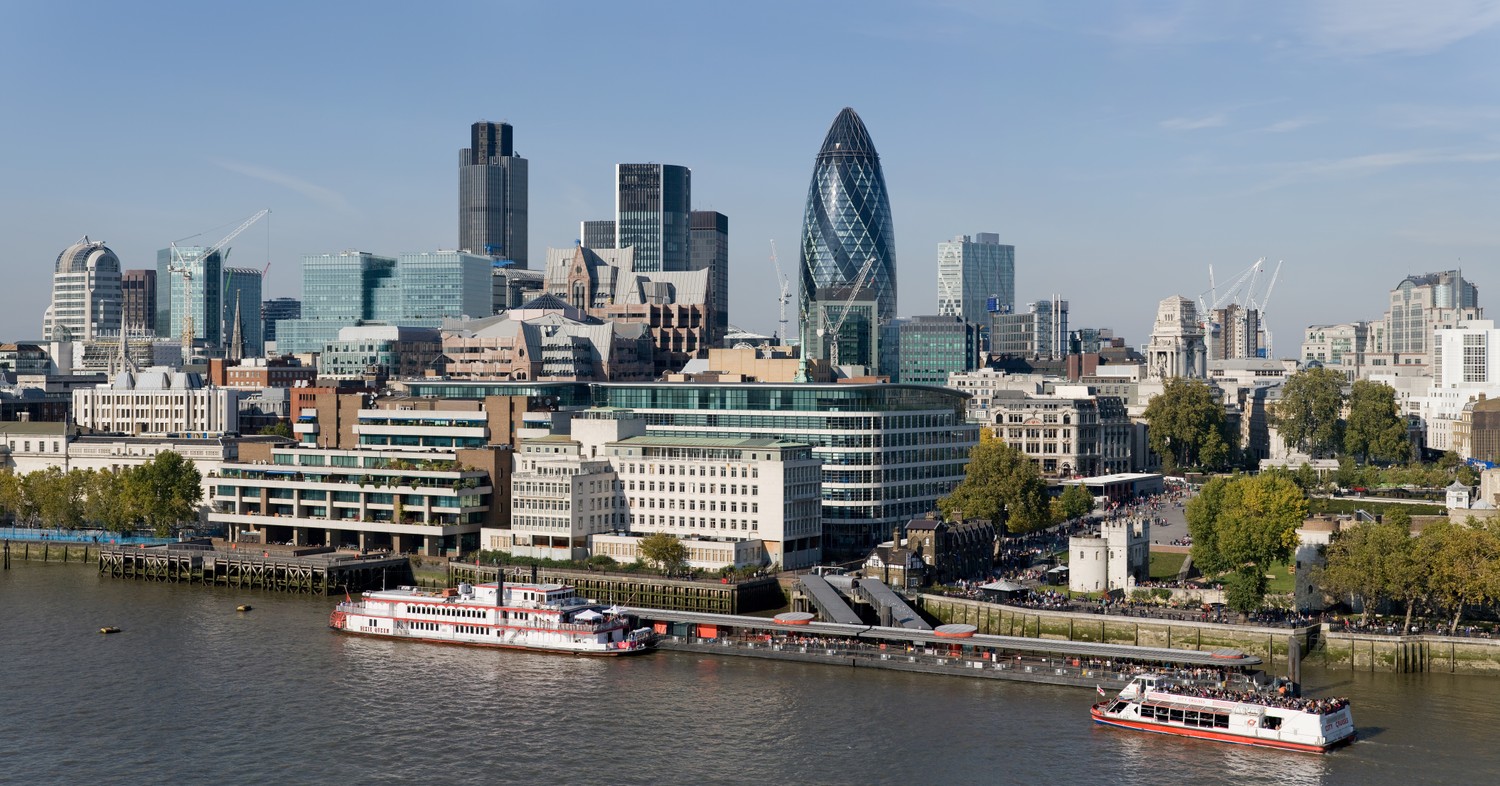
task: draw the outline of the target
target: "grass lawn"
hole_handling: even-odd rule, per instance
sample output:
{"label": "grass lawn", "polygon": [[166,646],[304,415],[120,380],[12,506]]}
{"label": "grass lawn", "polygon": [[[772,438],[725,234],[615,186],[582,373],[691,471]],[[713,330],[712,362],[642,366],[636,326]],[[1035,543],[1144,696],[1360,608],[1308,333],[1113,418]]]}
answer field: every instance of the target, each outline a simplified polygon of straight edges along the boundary
{"label": "grass lawn", "polygon": [[1175,580],[1187,556],[1183,554],[1151,552],[1150,556],[1149,575],[1152,580]]}
{"label": "grass lawn", "polygon": [[1268,579],[1268,593],[1274,594],[1279,593],[1292,593],[1295,589],[1296,578],[1291,563],[1274,566],[1267,571]]}

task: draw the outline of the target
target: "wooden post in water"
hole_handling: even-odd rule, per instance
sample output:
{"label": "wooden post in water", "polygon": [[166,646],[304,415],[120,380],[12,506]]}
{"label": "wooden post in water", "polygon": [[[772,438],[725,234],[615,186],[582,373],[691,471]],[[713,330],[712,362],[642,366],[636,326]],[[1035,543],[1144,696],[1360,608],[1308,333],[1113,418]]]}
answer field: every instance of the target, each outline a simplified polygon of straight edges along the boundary
{"label": "wooden post in water", "polygon": [[3,543],[3,570],[10,570],[10,541],[6,539]]}

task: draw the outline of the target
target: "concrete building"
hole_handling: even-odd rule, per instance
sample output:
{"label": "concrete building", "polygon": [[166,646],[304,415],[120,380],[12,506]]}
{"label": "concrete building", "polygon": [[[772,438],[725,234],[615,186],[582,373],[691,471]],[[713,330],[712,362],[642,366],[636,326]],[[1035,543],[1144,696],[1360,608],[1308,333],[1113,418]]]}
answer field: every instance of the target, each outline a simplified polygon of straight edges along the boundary
{"label": "concrete building", "polygon": [[1472,320],[1455,327],[1435,330],[1431,340],[1432,374],[1428,390],[1417,401],[1418,411],[1425,429],[1425,447],[1433,451],[1459,450],[1463,447],[1453,436],[1467,404],[1478,399],[1500,397],[1500,331],[1492,320]]}
{"label": "concrete building", "polygon": [[1461,271],[1452,271],[1409,276],[1391,290],[1381,332],[1377,336],[1377,345],[1366,352],[1366,359],[1370,367],[1369,373],[1387,371],[1399,374],[1432,374],[1434,331],[1455,328],[1464,322],[1481,319],[1484,314],[1478,303],[1477,286],[1463,278]]}
{"label": "concrete building", "polygon": [[689,270],[706,270],[709,274],[709,295],[707,299],[710,315],[708,339],[710,345],[718,345],[729,332],[729,263],[728,218],[724,214],[713,211],[691,211],[690,216],[691,233],[690,237],[691,249]]}
{"label": "concrete building", "polygon": [[1206,376],[1207,349],[1196,305],[1186,297],[1174,296],[1161,300],[1146,351],[1148,375],[1151,379],[1162,380],[1175,377],[1202,378]]}
{"label": "concrete building", "polygon": [[[476,255],[509,260],[518,268],[528,268],[528,160],[515,154],[512,125],[505,123],[477,122],[471,125],[471,145],[460,151],[459,178],[459,249]],[[469,312],[474,317],[485,316],[490,312]]]}
{"label": "concrete building", "polygon": [[72,390],[72,417],[80,427],[102,432],[141,436],[188,434],[220,435],[239,432],[238,409],[239,390],[207,386],[199,375],[160,368],[152,368],[137,372],[127,371],[119,373],[111,382],[91,388],[80,388]]}
{"label": "concrete building", "polygon": [[121,277],[121,304],[122,324],[127,333],[143,336],[155,334],[155,326],[157,306],[157,271],[153,269],[135,269],[124,271]]}
{"label": "concrete building", "polygon": [[654,340],[646,323],[602,322],[552,296],[545,295],[496,317],[447,325],[442,333],[442,349],[447,362],[447,375],[454,379],[509,381],[630,381],[655,379]]}
{"label": "concrete building", "polygon": [[988,327],[991,314],[1014,310],[1015,248],[1011,245],[1001,245],[997,233],[977,233],[973,237],[962,235],[938,244],[938,295],[937,314],[948,316],[957,316],[972,324]]}
{"label": "concrete building", "polygon": [[1205,337],[1209,360],[1253,359],[1262,356],[1261,337],[1262,328],[1259,310],[1236,304],[1231,304],[1225,307],[1211,310]]}
{"label": "concrete building", "polygon": [[1031,394],[1018,390],[997,390],[990,399],[989,412],[994,433],[1008,444],[1031,457],[1045,475],[1068,477],[1076,475],[1098,475],[1128,471],[1132,465],[1132,426],[1123,401],[1112,396],[1099,396],[1088,386],[1056,385],[1047,394]]}
{"label": "concrete building", "polygon": [[1061,359],[1069,353],[1068,343],[1070,335],[1068,327],[1069,302],[1055,297],[1029,303],[1025,312],[1000,311],[990,314],[990,350],[991,354]]}
{"label": "concrete building", "polygon": [[1317,362],[1324,366],[1344,373],[1349,380],[1359,378],[1366,363],[1365,355],[1370,337],[1370,324],[1362,321],[1348,323],[1313,325],[1306,328],[1299,356],[1304,365]]}
{"label": "concrete building", "polygon": [[51,301],[43,314],[43,341],[82,341],[119,333],[121,322],[122,297],[121,268],[118,256],[101,242],[91,240],[86,236],[62,251],[55,262]]}
{"label": "concrete building", "polygon": [[[770,383],[795,383],[803,368],[798,347],[764,345],[728,349],[710,348],[703,372],[730,376],[738,376],[748,381]],[[806,363],[806,374],[809,382],[833,382],[829,367],[825,361],[811,360]],[[685,371],[695,369],[691,363]]]}
{"label": "concrete building", "polygon": [[1069,589],[1074,592],[1128,592],[1139,583],[1149,579],[1150,521],[1145,518],[1121,518],[1101,521],[1097,535],[1069,537]]}
{"label": "concrete building", "polygon": [[318,359],[318,377],[331,379],[370,380],[378,386],[390,379],[422,376],[429,373],[442,374],[446,363],[442,349],[441,331],[433,328],[398,325],[365,325],[341,328],[337,339],[324,345]]}
{"label": "concrete building", "polygon": [[946,385],[951,374],[973,371],[979,364],[981,339],[979,327],[958,316],[916,316],[896,321],[899,344],[899,363],[897,381],[911,384]]}

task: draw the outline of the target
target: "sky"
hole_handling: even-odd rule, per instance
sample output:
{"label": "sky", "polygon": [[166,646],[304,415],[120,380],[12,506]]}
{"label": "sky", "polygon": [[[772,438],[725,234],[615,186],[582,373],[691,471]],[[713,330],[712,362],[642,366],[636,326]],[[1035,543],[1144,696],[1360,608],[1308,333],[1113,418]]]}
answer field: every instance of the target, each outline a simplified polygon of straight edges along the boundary
{"label": "sky", "polygon": [[730,217],[731,323],[769,334],[778,320],[770,240],[793,283],[808,183],[823,135],[844,105],[859,111],[881,156],[895,224],[900,314],[935,312],[937,243],[965,233],[995,232],[1016,248],[1017,303],[1058,296],[1070,301],[1072,327],[1109,327],[1133,346],[1145,343],[1160,299],[1201,296],[1261,258],[1284,264],[1265,309],[1276,356],[1296,356],[1305,325],[1381,318],[1388,291],[1406,275],[1461,267],[1485,296],[1500,291],[1500,0],[1240,2],[883,2],[382,2],[136,3],[0,0],[0,340],[38,339],[56,255],[82,235],[107,242],[127,268],[154,267],[155,251],[174,241],[214,242],[262,207],[273,213],[234,241],[231,264],[270,268],[267,296],[300,296],[300,256],[354,248],[388,255],[457,245],[457,161],[473,121],[509,121],[530,168],[530,257],[538,267],[547,247],[571,247],[581,220],[611,216],[614,163],[659,161],[692,168],[694,206]]}

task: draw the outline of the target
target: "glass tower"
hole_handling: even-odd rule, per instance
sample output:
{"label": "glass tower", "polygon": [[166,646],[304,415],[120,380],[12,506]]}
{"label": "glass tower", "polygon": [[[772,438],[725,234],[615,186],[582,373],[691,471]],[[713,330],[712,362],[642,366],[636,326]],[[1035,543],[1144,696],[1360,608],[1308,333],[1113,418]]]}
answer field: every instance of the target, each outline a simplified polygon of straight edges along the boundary
{"label": "glass tower", "polygon": [[966,235],[938,244],[938,315],[958,316],[973,324],[986,325],[991,311],[1000,312],[1014,309],[1015,246],[1000,244],[998,233],[977,233],[972,239]]}
{"label": "glass tower", "polygon": [[[896,265],[891,211],[879,158],[864,124],[853,109],[845,107],[833,122],[817,155],[805,210],[801,252],[799,308],[804,347],[815,357],[827,357],[825,328],[830,326],[830,305],[840,306],[852,297],[858,300],[872,299],[877,304],[875,324],[865,322],[860,330],[875,334],[896,317]],[[838,362],[880,368],[879,337],[873,335],[855,344],[872,348],[857,358],[842,352]],[[864,286],[868,293],[851,292],[862,266],[871,259],[875,260]],[[839,333],[840,349],[848,345],[851,323]]]}
{"label": "glass tower", "polygon": [[681,166],[658,164],[617,164],[617,183],[615,248],[635,247],[635,270],[639,272],[684,271],[690,270],[690,169]]}
{"label": "glass tower", "polygon": [[480,255],[511,260],[517,268],[528,267],[528,161],[514,154],[512,125],[505,123],[478,122],[471,126],[471,147],[460,150],[459,195],[459,248]]}
{"label": "glass tower", "polygon": [[[156,332],[158,337],[181,338],[183,314],[191,303],[194,342],[209,347],[221,347],[225,338],[221,330],[225,316],[223,310],[223,263],[230,249],[221,249],[205,256],[206,246],[178,246],[159,250],[157,261],[157,309]],[[189,270],[190,283],[181,272],[173,272],[173,268]],[[191,292],[184,285],[190,284]]]}
{"label": "glass tower", "polygon": [[713,211],[692,211],[690,215],[691,227],[691,268],[695,270],[708,269],[710,282],[710,314],[711,330],[708,340],[712,346],[717,346],[728,332],[728,302],[729,280],[728,249],[728,218],[724,214]]}

